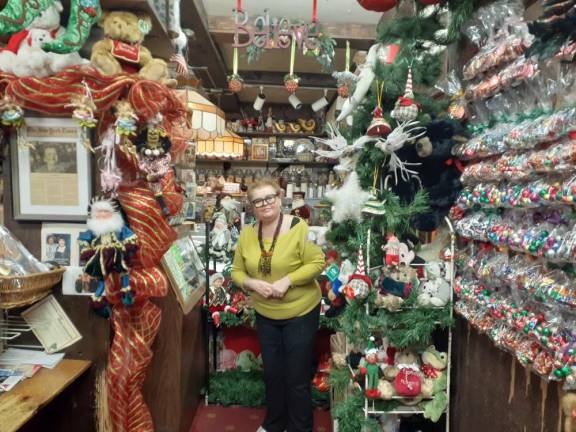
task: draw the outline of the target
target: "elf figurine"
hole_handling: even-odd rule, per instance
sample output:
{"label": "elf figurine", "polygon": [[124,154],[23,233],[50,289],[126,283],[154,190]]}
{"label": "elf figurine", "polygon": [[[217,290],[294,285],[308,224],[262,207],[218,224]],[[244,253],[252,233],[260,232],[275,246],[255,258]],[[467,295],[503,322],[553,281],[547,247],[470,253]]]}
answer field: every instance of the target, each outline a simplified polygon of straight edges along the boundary
{"label": "elf figurine", "polygon": [[138,241],[136,236],[126,225],[118,207],[115,202],[105,199],[94,199],[90,206],[87,224],[89,231],[82,232],[79,237],[80,259],[85,262],[84,275],[97,279],[98,285],[93,297],[97,311],[104,316],[109,316],[109,309],[105,302],[105,279],[112,273],[120,274],[122,298],[123,305],[131,306],[134,301],[134,295],[129,284],[129,270],[131,266],[131,261],[138,248]]}
{"label": "elf figurine", "polygon": [[161,181],[170,169],[171,156],[169,152],[171,147],[171,142],[164,131],[161,126],[162,117],[159,113],[156,117],[149,122],[146,128],[139,133],[136,139],[136,146],[139,157],[139,167],[144,175],[150,189],[154,192],[155,196],[164,216],[168,216],[170,213],[163,196]]}
{"label": "elf figurine", "polygon": [[374,345],[375,338],[371,336],[365,352],[365,356],[361,361],[359,369],[361,374],[366,376],[366,386],[365,393],[366,397],[373,399],[381,397],[378,388],[380,368],[378,364],[378,350]]}
{"label": "elf figurine", "polygon": [[290,214],[301,218],[305,220],[309,225],[311,216],[311,207],[306,204],[305,199],[305,192],[301,191],[293,192],[292,210]]}

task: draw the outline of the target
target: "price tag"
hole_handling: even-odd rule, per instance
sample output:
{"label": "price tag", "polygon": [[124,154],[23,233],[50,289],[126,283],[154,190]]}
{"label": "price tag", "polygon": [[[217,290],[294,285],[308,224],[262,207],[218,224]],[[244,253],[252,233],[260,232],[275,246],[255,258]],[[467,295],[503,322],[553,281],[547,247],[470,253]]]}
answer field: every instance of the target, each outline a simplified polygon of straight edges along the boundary
{"label": "price tag", "polygon": [[326,275],[328,279],[332,282],[339,278],[338,277],[340,273],[340,271],[338,265],[334,264],[333,264],[326,269]]}

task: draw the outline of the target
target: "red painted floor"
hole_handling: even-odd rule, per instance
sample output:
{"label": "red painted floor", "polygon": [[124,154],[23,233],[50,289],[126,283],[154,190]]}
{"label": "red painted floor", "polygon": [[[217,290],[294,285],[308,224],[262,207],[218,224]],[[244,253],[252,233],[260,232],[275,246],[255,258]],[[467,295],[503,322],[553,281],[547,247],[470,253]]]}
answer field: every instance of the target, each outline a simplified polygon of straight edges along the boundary
{"label": "red painted floor", "polygon": [[[262,423],[265,413],[265,409],[259,409],[236,407],[224,407],[216,405],[201,405],[198,409],[192,425],[191,432],[255,432]],[[314,432],[332,432],[332,428],[331,419],[329,411],[316,410],[314,416]]]}

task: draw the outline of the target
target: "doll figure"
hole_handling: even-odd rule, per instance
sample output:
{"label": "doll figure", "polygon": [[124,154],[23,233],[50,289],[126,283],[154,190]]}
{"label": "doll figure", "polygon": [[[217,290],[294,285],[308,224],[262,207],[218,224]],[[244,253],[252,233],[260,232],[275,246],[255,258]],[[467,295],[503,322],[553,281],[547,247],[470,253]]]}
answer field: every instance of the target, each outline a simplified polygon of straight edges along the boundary
{"label": "doll figure", "polygon": [[234,200],[231,195],[227,194],[220,194],[217,199],[216,206],[217,211],[221,212],[225,215],[228,227],[229,228],[233,244],[237,241],[241,227],[241,219],[240,214],[237,209],[238,204],[239,205],[238,201]]}
{"label": "doll figure", "polygon": [[84,273],[87,277],[95,278],[98,282],[97,288],[93,296],[93,300],[100,309],[106,309],[106,305],[102,303],[105,295],[105,280],[111,273],[119,273],[120,277],[122,297],[122,302],[128,306],[133,304],[134,298],[129,283],[129,277],[128,273],[131,266],[131,261],[138,249],[137,237],[126,225],[118,207],[113,201],[105,199],[96,199],[91,203],[89,217],[87,221],[88,231],[82,232],[79,237],[80,259],[85,262]]}
{"label": "doll figure", "polygon": [[311,213],[311,207],[306,204],[305,199],[305,192],[299,191],[293,193],[292,209],[290,214],[299,217],[303,219],[308,223],[310,223]]}
{"label": "doll figure", "polygon": [[232,249],[232,238],[224,212],[219,211],[214,214],[213,219],[213,227],[210,233],[210,244],[209,251],[212,257],[224,261]]}
{"label": "doll figure", "polygon": [[379,398],[380,394],[378,387],[380,370],[380,366],[378,364],[378,350],[374,345],[375,338],[371,336],[364,356],[360,363],[360,371],[362,375],[366,375],[366,388],[365,393],[367,398]]}
{"label": "doll figure", "polygon": [[161,181],[170,169],[171,157],[170,153],[171,143],[170,139],[166,136],[166,132],[161,127],[162,117],[159,115],[149,122],[147,127],[139,133],[136,139],[136,146],[139,157],[139,168],[144,175],[150,189],[154,192],[155,196],[164,216],[168,216],[170,212],[163,197]]}
{"label": "doll figure", "polygon": [[220,313],[223,312],[237,313],[237,311],[234,307],[230,306],[231,297],[224,286],[225,278],[221,273],[215,273],[210,277],[209,300],[208,308],[214,323],[218,328],[220,319]]}

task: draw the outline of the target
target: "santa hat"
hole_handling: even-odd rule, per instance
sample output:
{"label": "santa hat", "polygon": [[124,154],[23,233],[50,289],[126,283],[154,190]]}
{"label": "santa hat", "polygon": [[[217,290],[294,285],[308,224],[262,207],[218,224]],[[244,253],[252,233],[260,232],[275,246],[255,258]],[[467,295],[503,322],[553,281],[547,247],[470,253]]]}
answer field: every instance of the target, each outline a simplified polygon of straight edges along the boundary
{"label": "santa hat", "polygon": [[372,287],[372,282],[370,278],[366,274],[364,261],[362,248],[360,248],[358,252],[358,260],[356,270],[349,278],[348,282],[356,279],[365,281],[369,287]]}
{"label": "santa hat", "polygon": [[378,352],[378,350],[375,346],[375,339],[372,335],[369,339],[369,341],[366,349],[365,350],[365,354],[374,354]]}

